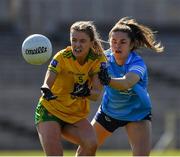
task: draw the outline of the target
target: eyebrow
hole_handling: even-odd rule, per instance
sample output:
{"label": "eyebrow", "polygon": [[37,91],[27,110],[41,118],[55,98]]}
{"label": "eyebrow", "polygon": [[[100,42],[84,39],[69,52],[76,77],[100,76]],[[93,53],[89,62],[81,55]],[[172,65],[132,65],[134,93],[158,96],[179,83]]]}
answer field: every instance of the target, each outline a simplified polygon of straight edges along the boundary
{"label": "eyebrow", "polygon": [[[119,41],[127,41],[127,39],[122,39]],[[112,40],[117,40],[113,38],[112,38]]]}
{"label": "eyebrow", "polygon": [[78,40],[82,41],[86,41],[88,40],[84,38],[78,39],[74,37],[72,37],[71,40]]}
{"label": "eyebrow", "polygon": [[120,41],[127,41],[127,39],[123,39]]}

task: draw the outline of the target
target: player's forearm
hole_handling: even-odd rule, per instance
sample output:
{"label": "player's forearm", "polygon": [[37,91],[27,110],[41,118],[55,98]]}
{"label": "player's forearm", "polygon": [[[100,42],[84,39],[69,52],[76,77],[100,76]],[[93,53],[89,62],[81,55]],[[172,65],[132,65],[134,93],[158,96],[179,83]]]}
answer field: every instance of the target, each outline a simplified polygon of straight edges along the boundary
{"label": "player's forearm", "polygon": [[93,88],[90,93],[90,96],[88,96],[89,99],[93,101],[97,101],[101,94],[101,91],[97,90],[93,90]]}
{"label": "player's forearm", "polygon": [[56,78],[56,76],[57,74],[53,72],[48,70],[46,73],[46,74],[43,85],[41,86],[44,87],[51,89],[51,88],[53,85]]}
{"label": "player's forearm", "polygon": [[92,85],[90,93],[90,96],[88,98],[93,101],[97,101],[101,94],[103,89],[103,84],[102,86],[98,77],[98,75],[94,75],[92,79],[93,84]]}
{"label": "player's forearm", "polygon": [[118,90],[126,90],[132,87],[133,85],[131,82],[126,79],[120,78],[112,78],[109,85],[111,87]]}
{"label": "player's forearm", "polygon": [[132,86],[134,86],[140,79],[140,78],[137,74],[131,73],[127,73],[124,77],[118,78],[111,78],[111,80],[109,86],[110,86],[115,89],[120,90],[126,90],[130,88],[132,88]]}

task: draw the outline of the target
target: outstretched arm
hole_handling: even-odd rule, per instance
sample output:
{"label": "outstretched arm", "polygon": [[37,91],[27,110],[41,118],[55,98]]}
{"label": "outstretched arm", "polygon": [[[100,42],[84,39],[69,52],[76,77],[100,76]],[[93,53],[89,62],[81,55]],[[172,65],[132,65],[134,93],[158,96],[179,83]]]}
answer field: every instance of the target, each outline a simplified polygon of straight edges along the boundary
{"label": "outstretched arm", "polygon": [[101,65],[100,70],[100,72],[98,74],[99,79],[102,85],[108,85],[113,88],[119,90],[126,90],[130,88],[132,88],[132,86],[136,84],[140,79],[139,75],[136,75],[138,74],[132,72],[128,72],[124,77],[116,78],[111,78],[108,73],[108,71],[106,65]]}
{"label": "outstretched arm", "polygon": [[120,78],[111,78],[111,80],[109,84],[109,86],[110,86],[115,89],[122,90],[126,90],[130,88],[132,88],[132,86],[136,84],[140,79],[140,78],[137,74],[131,72],[127,73],[124,77]]}
{"label": "outstretched arm", "polygon": [[55,97],[51,91],[51,88],[53,85],[56,78],[57,74],[49,70],[47,70],[43,85],[42,84],[41,90],[42,94],[45,99],[49,101],[50,100],[56,99],[57,97],[56,95]]}

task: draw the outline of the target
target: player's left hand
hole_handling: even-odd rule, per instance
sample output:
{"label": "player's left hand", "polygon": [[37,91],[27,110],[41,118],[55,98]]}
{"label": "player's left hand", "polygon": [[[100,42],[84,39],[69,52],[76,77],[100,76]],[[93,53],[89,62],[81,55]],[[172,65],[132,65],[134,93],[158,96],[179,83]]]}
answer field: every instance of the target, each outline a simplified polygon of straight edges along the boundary
{"label": "player's left hand", "polygon": [[90,96],[90,90],[88,86],[88,80],[83,84],[76,83],[74,84],[74,88],[73,92],[69,93],[73,96],[80,97],[85,97]]}

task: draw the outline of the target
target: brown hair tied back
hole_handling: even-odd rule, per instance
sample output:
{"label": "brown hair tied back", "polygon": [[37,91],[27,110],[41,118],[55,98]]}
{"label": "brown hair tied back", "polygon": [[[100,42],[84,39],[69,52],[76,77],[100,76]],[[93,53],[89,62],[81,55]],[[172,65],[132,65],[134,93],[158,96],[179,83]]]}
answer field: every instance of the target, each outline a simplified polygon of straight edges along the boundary
{"label": "brown hair tied back", "polygon": [[120,19],[111,30],[109,34],[109,37],[111,37],[112,32],[122,31],[123,32],[127,33],[132,42],[134,46],[133,46],[132,50],[135,50],[144,47],[149,48],[157,52],[161,52],[165,49],[164,48],[159,41],[159,43],[156,42],[154,34],[157,32],[153,32],[151,29],[144,25],[137,23],[134,19],[127,17],[123,17],[125,18]]}

